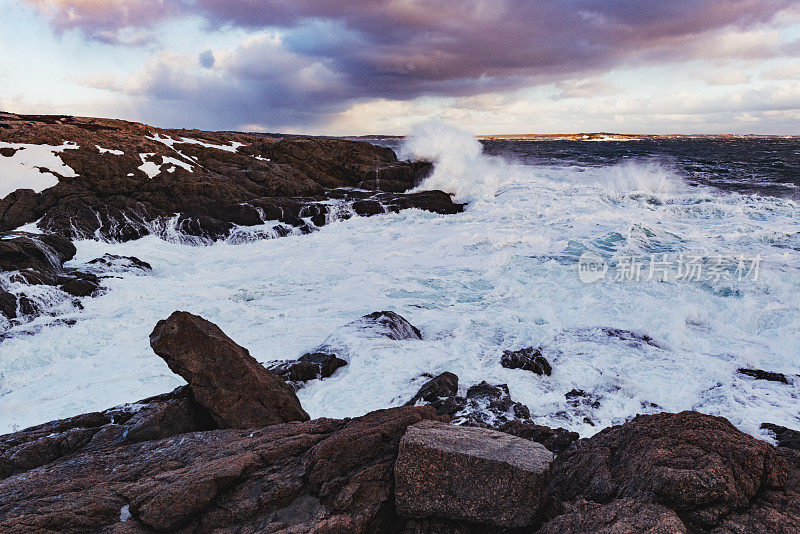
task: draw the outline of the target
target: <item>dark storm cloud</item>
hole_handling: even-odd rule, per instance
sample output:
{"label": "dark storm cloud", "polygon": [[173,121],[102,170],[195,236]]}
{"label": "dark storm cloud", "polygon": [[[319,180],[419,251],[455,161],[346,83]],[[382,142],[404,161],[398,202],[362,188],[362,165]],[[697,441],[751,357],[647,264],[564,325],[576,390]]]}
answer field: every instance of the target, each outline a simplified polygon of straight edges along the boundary
{"label": "dark storm cloud", "polygon": [[[201,65],[223,69],[230,78],[223,86],[236,98],[219,94],[233,106],[245,101],[272,105],[301,106],[305,113],[330,113],[362,98],[410,99],[422,95],[466,96],[599,73],[621,64],[645,64],[685,58],[720,57],[763,57],[786,53],[773,43],[718,49],[712,37],[726,29],[750,30],[767,26],[779,11],[798,6],[795,0],[686,0],[679,2],[652,0],[376,0],[361,2],[334,0],[170,0],[40,0],[34,4],[49,13],[54,25],[61,30],[79,29],[91,38],[106,40],[123,32],[151,29],[155,23],[199,15],[211,29],[233,27],[253,32],[278,31],[283,35],[279,46],[241,45],[223,66],[215,56],[200,56]],[[142,94],[180,93],[191,99],[183,79],[171,92],[152,77],[153,87],[139,86]],[[197,93],[220,89],[218,80],[206,88],[207,79],[194,80]],[[284,75],[293,85],[274,80]]]}

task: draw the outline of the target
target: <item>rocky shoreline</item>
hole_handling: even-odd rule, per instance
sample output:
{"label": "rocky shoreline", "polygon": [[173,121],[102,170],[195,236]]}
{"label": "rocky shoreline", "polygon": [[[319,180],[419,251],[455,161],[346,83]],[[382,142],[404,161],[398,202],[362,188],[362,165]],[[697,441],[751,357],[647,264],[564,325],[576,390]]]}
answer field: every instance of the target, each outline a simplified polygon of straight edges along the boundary
{"label": "rocky shoreline", "polygon": [[194,243],[228,238],[236,227],[274,224],[276,233],[307,232],[325,224],[332,217],[345,218],[351,214],[370,215],[414,207],[442,213],[455,213],[464,208],[441,191],[404,193],[417,185],[429,174],[433,166],[427,162],[400,162],[392,150],[362,142],[323,138],[285,137],[241,133],[162,129],[118,120],[62,116],[35,116],[0,113],[0,169],[10,173],[14,164],[29,172],[24,178],[36,185],[5,192],[0,203],[0,231],[9,231],[35,221],[39,230],[72,238],[95,238],[125,242],[152,233],[165,235],[169,232],[195,238]]}
{"label": "rocky shoreline", "polygon": [[[348,355],[325,343],[295,359],[261,365],[214,324],[184,311],[156,323],[150,338],[151,349],[188,383],[173,391],[125,405],[54,421],[0,437],[0,532],[100,532],[104,533],[203,532],[523,533],[800,532],[800,432],[765,422],[762,428],[774,434],[777,447],[743,433],[725,419],[691,411],[642,415],[583,439],[570,430],[539,425],[529,406],[513,400],[507,384],[461,381],[455,373],[424,374],[424,384],[413,397],[353,419],[310,419],[295,392],[349,365]],[[464,210],[443,191],[412,191],[431,170],[429,162],[400,162],[391,150],[360,142],[333,139],[162,129],[122,121],[62,116],[29,116],[0,113],[0,170],[11,184],[30,183],[31,187],[5,191],[0,202],[0,313],[11,327],[56,312],[54,306],[82,307],[81,299],[102,294],[105,280],[121,273],[149,274],[153,268],[143,259],[108,254],[77,265],[72,238],[130,241],[150,234],[200,245],[223,239],[231,243],[311,232],[332,221],[415,208],[447,215]],[[376,311],[345,324],[346,331],[401,342],[423,339],[419,328],[393,311]],[[511,347],[499,356],[502,367],[547,378],[556,364],[544,347]],[[636,346],[659,346],[649,335],[603,327],[596,333]],[[794,378],[758,369],[741,368],[736,372],[754,379],[785,383]],[[598,403],[592,395],[575,388],[564,395],[578,409]]]}
{"label": "rocky shoreline", "polygon": [[[535,425],[526,406],[511,401],[505,386],[483,383],[467,388],[463,395],[456,376],[448,372],[433,378],[405,406],[383,409],[352,419],[309,419],[293,391],[302,386],[289,361],[279,368],[283,378],[262,366],[211,322],[186,312],[176,312],[156,325],[150,338],[151,347],[188,383],[175,391],[127,405],[41,425],[0,437],[0,532],[252,532],[475,533],[498,532],[588,533],[593,532],[800,532],[800,433],[772,425],[781,446],[775,447],[741,432],[723,418],[690,412],[644,415],[580,441],[575,433]],[[419,330],[393,312],[374,312],[353,323],[375,335],[399,340],[418,339]],[[309,380],[325,379],[325,365],[339,356],[320,352],[296,361],[317,366]],[[536,351],[524,351],[535,361]]]}
{"label": "rocky shoreline", "polygon": [[[149,271],[149,265],[135,258],[99,258],[75,269],[63,267],[76,253],[70,239],[96,239],[123,242],[154,234],[166,239],[201,245],[223,240],[234,243],[308,233],[333,221],[416,208],[442,214],[458,213],[464,209],[441,190],[407,192],[419,185],[432,169],[431,163],[399,161],[392,150],[362,142],[335,139],[188,130],[169,130],[118,120],[65,116],[20,115],[0,112],[0,261],[0,315],[12,326],[50,312],[54,302],[80,307],[80,299],[102,292],[102,279],[124,270]],[[62,298],[30,290],[30,286],[48,286],[63,291]]]}

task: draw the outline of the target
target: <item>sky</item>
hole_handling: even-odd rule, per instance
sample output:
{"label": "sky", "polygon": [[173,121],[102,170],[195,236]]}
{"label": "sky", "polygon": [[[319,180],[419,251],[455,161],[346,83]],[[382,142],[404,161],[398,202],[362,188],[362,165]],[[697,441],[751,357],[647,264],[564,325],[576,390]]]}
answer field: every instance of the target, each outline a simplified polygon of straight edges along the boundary
{"label": "sky", "polygon": [[606,132],[635,133],[740,133],[800,135],[800,0],[235,0],[0,0],[0,110],[22,113],[52,113],[120,118],[166,127],[340,135],[403,134],[420,121],[440,119],[479,134]]}

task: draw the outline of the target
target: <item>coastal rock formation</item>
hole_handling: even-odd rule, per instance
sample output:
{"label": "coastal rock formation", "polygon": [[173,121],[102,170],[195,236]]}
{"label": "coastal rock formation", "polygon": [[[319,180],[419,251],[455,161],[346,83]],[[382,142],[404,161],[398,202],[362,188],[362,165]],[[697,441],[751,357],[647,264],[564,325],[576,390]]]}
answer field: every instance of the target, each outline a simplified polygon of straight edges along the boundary
{"label": "coastal rock formation", "polygon": [[0,234],[0,272],[4,273],[0,285],[0,312],[8,320],[20,319],[42,312],[42,306],[32,297],[19,290],[12,292],[4,288],[14,285],[20,286],[41,285],[57,287],[69,296],[82,297],[94,295],[100,287],[100,281],[97,275],[92,272],[64,268],[64,263],[74,257],[76,250],[74,246],[68,239],[58,235],[36,234],[24,232],[8,232]]}
{"label": "coastal rock formation", "polygon": [[79,451],[95,450],[111,446],[120,446],[155,440],[179,434],[217,428],[208,412],[193,399],[191,392],[185,385],[172,392],[100,412],[94,412],[43,424],[12,434],[0,437],[0,479],[36,468]]}
{"label": "coastal rock formation", "polygon": [[[462,209],[443,192],[403,193],[419,184],[433,168],[428,162],[399,162],[393,150],[358,141],[189,130],[165,130],[127,121],[64,116],[40,116],[0,113],[0,169],[27,173],[31,188],[3,192],[0,201],[0,230],[10,230],[37,220],[40,230],[69,237],[97,237],[125,242],[150,233],[175,233],[203,240],[227,238],[235,227],[273,222],[280,232],[294,228],[303,233],[324,224],[337,208],[325,200],[336,199],[352,205],[352,213],[367,215],[415,207],[443,213],[455,213]],[[30,155],[42,152],[46,157],[32,168]]]}
{"label": "coastal rock formation", "polygon": [[339,368],[347,365],[347,354],[346,345],[353,337],[363,339],[385,338],[397,341],[422,339],[419,330],[397,313],[390,311],[380,311],[368,314],[339,328],[313,351],[303,355],[296,360],[287,360],[274,362],[268,366],[269,370],[282,377],[296,390],[309,380],[328,378]]}
{"label": "coastal rock formation", "polygon": [[395,470],[395,498],[398,515],[407,518],[440,518],[501,527],[526,527],[534,524],[546,498],[553,455],[539,444],[506,434],[482,428],[457,427],[432,421],[424,421],[408,428],[400,443]]}
{"label": "coastal rock formation", "polygon": [[378,411],[350,421],[323,419],[307,422],[283,424],[248,430],[217,430],[184,434],[172,438],[77,453],[38,469],[0,481],[0,532],[58,531],[63,532],[109,531],[114,527],[129,532],[182,531],[203,533],[232,528],[239,532],[388,532],[394,523],[392,470],[400,439],[408,426],[434,416],[431,409],[409,407]]}
{"label": "coastal rock formation", "polygon": [[268,369],[284,379],[296,390],[305,382],[316,379],[321,379],[329,377],[340,367],[347,365],[346,361],[339,358],[336,355],[323,352],[314,352],[306,354],[295,360],[276,363],[269,366]]}
{"label": "coastal rock formation", "polygon": [[403,317],[392,311],[379,311],[366,315],[344,327],[367,332],[370,336],[383,337],[394,340],[421,340],[422,338],[420,331]]}
{"label": "coastal rock formation", "polygon": [[186,379],[196,401],[208,411],[219,428],[255,428],[292,421],[304,421],[309,419],[292,389],[280,378],[257,362],[246,349],[238,345],[228,337],[215,325],[198,316],[185,312],[176,311],[165,320],[159,321],[150,336],[150,343],[155,353],[164,359],[172,371]]}
{"label": "coastal rock formation", "polygon": [[545,375],[550,376],[552,372],[552,368],[550,364],[544,356],[542,356],[541,348],[528,347],[517,351],[504,350],[501,360],[501,365],[506,368],[513,369],[521,369],[532,372],[539,375]]}
{"label": "coastal rock formation", "polygon": [[800,451],[800,431],[792,430],[782,426],[770,423],[763,423],[760,428],[763,429],[768,430],[774,434],[779,446]]}
{"label": "coastal rock formation", "polygon": [[[153,346],[190,383],[172,392],[131,404],[48,423],[0,437],[0,531],[14,533],[43,532],[85,533],[224,532],[313,532],[482,534],[503,532],[630,533],[679,532],[749,533],[800,532],[800,453],[792,448],[774,447],[741,432],[724,419],[692,412],[641,416],[574,444],[567,432],[535,425],[528,417],[505,421],[500,430],[452,425],[431,406],[408,406],[379,410],[354,419],[308,419],[288,385],[261,366],[213,324],[185,312],[177,312],[154,329]],[[423,386],[415,401],[422,403],[457,398],[458,378],[445,372]],[[467,398],[487,397],[510,401],[507,389],[483,383],[468,389]],[[769,427],[791,446],[793,435],[780,427]]]}
{"label": "coastal rock formation", "polygon": [[785,487],[788,475],[787,464],[770,445],[747,435],[738,430],[725,419],[693,412],[639,416],[624,425],[609,428],[580,443],[576,450],[559,456],[553,467],[552,492],[564,501],[583,499],[602,504],[624,498],[650,503],[658,503],[676,512],[689,527],[705,529],[715,527],[728,515],[746,510],[756,504],[761,496]]}
{"label": "coastal rock formation", "polygon": [[552,452],[558,454],[571,449],[579,438],[578,434],[562,428],[553,428],[535,424],[531,418],[528,407],[511,399],[507,384],[493,385],[483,382],[468,388],[465,396],[458,396],[459,379],[454,373],[444,372],[425,383],[414,396],[408,401],[407,405],[430,405],[440,414],[451,416],[453,424],[493,429],[539,443]]}

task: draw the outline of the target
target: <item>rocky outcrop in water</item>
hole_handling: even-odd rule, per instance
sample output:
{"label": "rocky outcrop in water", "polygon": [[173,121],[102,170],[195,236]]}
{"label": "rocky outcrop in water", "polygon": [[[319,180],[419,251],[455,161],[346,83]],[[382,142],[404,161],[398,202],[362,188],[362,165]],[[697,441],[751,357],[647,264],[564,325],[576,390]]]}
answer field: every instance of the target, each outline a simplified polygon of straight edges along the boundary
{"label": "rocky outcrop in water", "polygon": [[228,337],[214,324],[190,313],[176,311],[165,320],[159,321],[150,336],[150,344],[154,352],[164,359],[171,370],[186,380],[196,401],[207,410],[220,428],[255,428],[292,421],[304,421],[309,419],[292,389],[280,378],[257,362],[247,351]]}
{"label": "rocky outcrop in water", "polygon": [[[0,165],[13,165],[16,159],[44,145],[58,148],[59,168],[39,164],[38,171],[53,178],[55,185],[39,190],[17,189],[0,200],[0,230],[10,230],[37,220],[40,230],[69,237],[99,237],[123,242],[151,233],[176,233],[202,240],[227,238],[235,227],[275,222],[276,232],[307,231],[326,223],[329,216],[368,215],[416,207],[442,213],[455,213],[463,208],[440,191],[405,194],[431,172],[429,162],[400,162],[392,150],[362,142],[320,138],[285,137],[243,133],[161,129],[126,121],[64,116],[37,116],[2,113],[0,119]],[[331,204],[332,198],[353,207],[344,211]]]}

